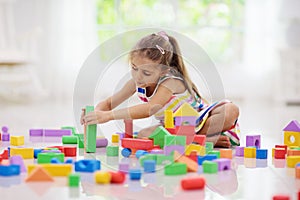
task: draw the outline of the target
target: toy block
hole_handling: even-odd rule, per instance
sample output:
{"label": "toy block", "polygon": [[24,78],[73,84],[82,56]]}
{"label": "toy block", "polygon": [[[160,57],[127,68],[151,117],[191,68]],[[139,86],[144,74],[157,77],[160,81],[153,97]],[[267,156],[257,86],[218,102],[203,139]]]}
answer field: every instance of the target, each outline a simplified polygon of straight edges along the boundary
{"label": "toy block", "polygon": [[123,148],[125,149],[122,149],[121,153],[123,157],[129,157],[130,156],[132,152],[131,149],[127,148]]}
{"label": "toy block", "polygon": [[128,173],[129,169],[129,163],[119,163],[119,171],[123,173]]}
{"label": "toy block", "polygon": [[44,129],[44,136],[49,137],[61,137],[65,135],[67,136],[71,136],[72,135],[72,131],[67,129],[63,130],[59,129]]}
{"label": "toy block", "polygon": [[6,150],[5,149],[1,155],[0,153],[1,158],[4,159],[8,159],[9,157],[9,153],[7,149]]}
{"label": "toy block", "polygon": [[188,155],[186,157],[196,162],[197,164],[198,162],[198,156],[196,151],[193,151]]}
{"label": "toy block", "polygon": [[184,163],[171,163],[173,164],[166,165],[164,168],[164,174],[167,175],[179,175],[186,174],[187,172],[187,165]]}
{"label": "toy block", "polygon": [[174,114],[174,117],[189,116],[193,116],[198,117],[199,115],[197,111],[188,103],[184,102],[186,103],[184,103],[178,108]]}
{"label": "toy block", "polygon": [[142,156],[148,154],[148,152],[144,150],[137,150],[135,154],[136,158],[138,158],[138,159]]}
{"label": "toy block", "polygon": [[170,136],[171,135],[164,127],[160,126],[158,126],[149,137],[149,139],[153,139],[153,144],[155,145],[159,145],[161,149],[162,148],[165,146],[165,138],[166,136]]}
{"label": "toy block", "polygon": [[53,146],[45,148],[41,151],[43,152],[47,152],[60,153],[64,153],[64,146]]}
{"label": "toy block", "polygon": [[300,166],[296,166],[295,169],[295,175],[296,179],[300,179]]}
{"label": "toy block", "polygon": [[176,135],[176,127],[172,128],[166,128],[167,131],[172,135]]}
{"label": "toy block", "polygon": [[32,148],[10,148],[10,156],[19,155],[20,155],[24,158],[22,159],[33,159],[34,157],[34,149]]}
{"label": "toy block", "polygon": [[77,154],[77,147],[73,146],[65,146],[64,149],[64,155],[67,157],[75,157]]}
{"label": "toy block", "polygon": [[176,151],[174,151],[174,156],[173,154],[175,162],[184,163],[185,163],[189,172],[197,172],[198,170],[198,163],[193,160],[192,160],[187,157],[183,155],[182,155]]}
{"label": "toy block", "polygon": [[274,195],[272,198],[272,200],[290,200],[290,196],[288,195]]}
{"label": "toy block", "polygon": [[198,176],[194,177],[188,177],[181,180],[181,188],[184,190],[191,190],[204,189],[206,182],[205,178],[201,176]]}
{"label": "toy block", "polygon": [[33,170],[32,171],[25,180],[25,182],[46,182],[48,181],[53,182],[54,180],[53,178],[43,167],[39,166],[37,167]]}
{"label": "toy block", "polygon": [[164,139],[164,144],[165,142],[164,146],[178,145],[185,146],[186,144],[186,136],[169,135],[166,135]]}
{"label": "toy block", "polygon": [[43,136],[44,134],[44,130],[42,129],[30,129],[29,131],[29,135],[32,136]]}
{"label": "toy block", "polygon": [[52,176],[68,176],[72,171],[72,165],[70,164],[58,164],[60,165],[54,164],[32,164],[27,166],[27,171],[29,175],[36,167],[42,167]]}
{"label": "toy block", "polygon": [[0,131],[0,142],[2,139],[2,133]]}
{"label": "toy block", "polygon": [[172,145],[170,146],[165,146],[164,150],[164,154],[167,156],[171,154],[173,151],[177,151],[181,154],[184,154],[185,150],[185,147],[180,145]]}
{"label": "toy block", "polygon": [[300,132],[286,131],[284,133],[284,144],[288,146],[300,146]]}
{"label": "toy block", "polygon": [[164,154],[164,150],[160,149],[152,149],[151,151],[150,149],[150,154]]}
{"label": "toy block", "polygon": [[69,174],[68,179],[68,183],[69,187],[79,187],[80,179],[80,174],[76,173],[72,173],[74,174]]}
{"label": "toy block", "polygon": [[2,139],[1,137],[2,141],[10,141],[10,134],[8,132],[8,127],[7,126],[3,126],[2,129],[2,137],[1,135]]}
{"label": "toy block", "polygon": [[130,168],[129,173],[130,180],[140,180],[142,173],[140,169],[131,169]]}
{"label": "toy block", "polygon": [[109,172],[111,176],[111,181],[109,182],[113,183],[120,184],[124,183],[125,179],[126,178],[125,173],[119,171],[117,172],[109,171]]}
{"label": "toy block", "polygon": [[53,158],[57,158],[60,162],[64,162],[64,157],[66,156],[62,153],[39,153],[37,159],[37,163],[40,164],[47,163],[51,163],[51,159]]}
{"label": "toy block", "polygon": [[75,171],[78,172],[95,172],[96,170],[100,170],[101,168],[101,162],[98,160],[80,160],[75,162]]}
{"label": "toy block", "polygon": [[255,147],[259,149],[261,146],[261,136],[259,135],[247,135],[246,138],[246,147]]}
{"label": "toy block", "polygon": [[55,157],[51,159],[50,163],[53,164],[61,164],[62,162],[57,158]]}
{"label": "toy block", "polygon": [[222,149],[218,150],[220,151],[220,158],[225,158],[232,159],[232,149]]}
{"label": "toy block", "polygon": [[103,171],[96,171],[94,174],[94,178],[96,183],[103,184],[109,184],[111,180],[111,174],[109,172]]}
{"label": "toy block", "polygon": [[106,155],[109,156],[118,156],[119,154],[119,146],[107,146],[106,149]]}
{"label": "toy block", "polygon": [[14,146],[19,146],[24,145],[24,136],[11,136],[10,139],[10,144]]}
{"label": "toy block", "polygon": [[156,161],[154,160],[145,160],[144,163],[144,172],[148,173],[152,173],[156,171]]}
{"label": "toy block", "polygon": [[203,162],[207,160],[207,161],[211,161],[217,159],[217,155],[213,154],[212,155],[198,156],[198,165],[202,165]]}
{"label": "toy block", "polygon": [[220,151],[218,150],[213,150],[207,153],[210,155],[216,155],[218,159],[219,157],[220,159]]}
{"label": "toy block", "polygon": [[256,158],[259,159],[267,159],[268,155],[268,150],[266,149],[256,149]]}
{"label": "toy block", "polygon": [[218,172],[218,164],[217,162],[205,160],[205,162],[204,160],[202,164],[203,168],[203,173],[213,174]]}
{"label": "toy block", "polygon": [[194,135],[194,138],[193,143],[200,144],[198,145],[205,146],[206,139],[206,135]]}
{"label": "toy block", "polygon": [[153,154],[147,154],[145,155],[140,157],[139,162],[140,162],[140,166],[144,167],[144,161],[147,160],[152,160],[156,161],[157,157],[157,155]]}
{"label": "toy block", "polygon": [[75,127],[71,126],[64,126],[60,128],[63,130],[68,129],[66,130],[71,130],[72,134],[72,135],[76,135],[77,134],[76,129]]}
{"label": "toy block", "polygon": [[[190,154],[192,151],[196,151],[197,152],[197,156],[198,154],[199,156],[201,151],[205,151],[205,148],[202,146],[195,144],[189,144],[191,145],[187,145],[185,148],[185,155],[190,155]],[[204,154],[202,153],[201,153],[202,155]]]}
{"label": "toy block", "polygon": [[117,134],[112,134],[112,143],[119,143],[119,135]]}
{"label": "toy block", "polygon": [[159,165],[164,164],[169,164],[174,162],[174,158],[173,155],[168,156],[164,155],[157,155],[156,159],[156,163]]}
{"label": "toy block", "polygon": [[275,145],[275,148],[281,148],[285,149],[285,153],[287,153],[288,147],[287,145]]}
{"label": "toy block", "polygon": [[78,148],[84,148],[84,134],[76,134],[76,135],[78,138]]}
{"label": "toy block", "polygon": [[218,158],[220,159],[216,159],[213,161],[218,163],[218,171],[223,171],[232,169],[231,168],[231,160],[227,158]]}
{"label": "toy block", "polygon": [[174,119],[172,110],[165,110],[164,113],[164,124],[165,128],[174,128]]}
{"label": "toy block", "polygon": [[97,148],[102,147],[106,147],[108,144],[108,140],[104,137],[97,137],[96,140],[96,146]]}
{"label": "toy block", "polygon": [[293,149],[289,149],[287,152],[287,156],[300,156],[300,150]]}
{"label": "toy block", "polygon": [[254,147],[245,147],[244,150],[244,157],[247,158],[256,158],[256,148]]}
{"label": "toy block", "polygon": [[194,139],[195,133],[195,126],[178,126],[177,128],[176,126],[177,131],[176,135],[186,136],[186,143],[187,145],[192,143]]}
{"label": "toy block", "polygon": [[283,148],[275,148],[274,153],[274,158],[277,159],[285,159],[286,155],[286,150]]}
{"label": "toy block", "polygon": [[[86,125],[85,127],[85,131],[84,135],[85,139],[84,138],[85,144],[84,142],[85,152],[90,153],[95,153],[96,151],[96,141],[97,129],[97,125],[95,124],[91,124],[93,125]],[[86,106],[85,113],[86,114],[90,113],[90,112],[94,111],[94,106]]]}
{"label": "toy block", "polygon": [[290,168],[295,168],[296,164],[300,162],[300,156],[288,156],[286,159],[286,166]]}
{"label": "toy block", "polygon": [[293,120],[290,122],[289,123],[283,130],[283,131],[287,131],[300,132],[300,125],[298,121],[297,120]]}
{"label": "toy block", "polygon": [[127,138],[132,138],[133,136],[133,121],[130,119],[126,119],[125,121],[124,119],[125,129],[125,133],[124,137]]}
{"label": "toy block", "polygon": [[128,138],[124,138],[121,140],[121,144],[123,148],[128,148],[142,150],[149,150],[153,148],[153,141],[149,139],[138,139]]}
{"label": "toy block", "polygon": [[65,144],[78,144],[78,137],[76,136],[62,136],[62,143]]}
{"label": "toy block", "polygon": [[22,172],[26,172],[27,170],[24,163],[23,159],[20,155],[17,155],[13,156],[9,158],[10,164],[15,165],[19,165],[20,167],[20,171]]}
{"label": "toy block", "polygon": [[235,149],[235,156],[239,157],[243,157],[244,155],[244,147],[236,146]]}
{"label": "toy block", "polygon": [[193,116],[182,116],[180,117],[175,117],[175,126],[196,126],[196,123],[197,117]]}
{"label": "toy block", "polygon": [[205,142],[206,153],[207,153],[213,150],[214,146],[213,142]]}
{"label": "toy block", "polygon": [[10,176],[19,175],[20,173],[20,166],[18,165],[14,165],[10,164],[12,165],[0,165],[0,176]]}

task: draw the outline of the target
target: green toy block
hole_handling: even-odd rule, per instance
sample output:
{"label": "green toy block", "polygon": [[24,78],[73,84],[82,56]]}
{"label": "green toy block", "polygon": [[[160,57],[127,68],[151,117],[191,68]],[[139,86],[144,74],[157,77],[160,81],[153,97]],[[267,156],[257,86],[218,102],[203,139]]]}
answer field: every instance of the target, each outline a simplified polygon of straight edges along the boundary
{"label": "green toy block", "polygon": [[71,126],[64,126],[62,127],[61,128],[61,129],[65,129],[70,130],[72,131],[72,135],[75,135],[76,133],[76,128]]}
{"label": "green toy block", "polygon": [[68,177],[68,183],[69,187],[79,187],[80,179],[80,174],[76,173],[72,174],[71,173]]}
{"label": "green toy block", "polygon": [[164,174],[167,175],[179,175],[186,174],[187,172],[187,165],[184,163],[172,163],[174,164],[166,165],[164,168]]}
{"label": "green toy block", "polygon": [[109,156],[118,156],[119,154],[119,146],[107,146],[106,149],[106,155]]}
{"label": "green toy block", "polygon": [[175,141],[176,139],[176,145],[185,146],[186,146],[186,136],[176,136]]}
{"label": "green toy block", "polygon": [[78,148],[84,148],[84,134],[80,133],[82,134],[75,134],[76,137],[77,135],[78,141]]}
{"label": "green toy block", "polygon": [[164,138],[165,140],[165,136],[167,136],[171,135],[164,127],[160,126],[159,125],[149,137],[149,139],[153,139],[154,141],[154,145],[158,145],[163,149],[165,143]]}
{"label": "green toy block", "polygon": [[176,145],[176,136],[174,135],[166,135],[164,139],[165,144],[163,145],[166,146]]}
{"label": "green toy block", "polygon": [[203,169],[203,173],[213,174],[218,172],[218,163],[216,162],[206,160],[204,161],[203,161],[202,165]]}
{"label": "green toy block", "polygon": [[217,155],[217,158],[220,158],[220,151],[218,150],[213,150],[207,153],[210,154]]}
{"label": "green toy block", "polygon": [[[84,144],[85,146],[85,151],[88,153],[95,153],[96,151],[96,143],[97,129],[97,125],[95,124],[91,125],[87,125],[86,127],[86,131],[85,140],[86,144]],[[87,113],[94,111],[94,106],[86,106],[86,110],[85,114],[89,114]]]}
{"label": "green toy block", "polygon": [[143,168],[144,164],[144,161],[147,160],[152,160],[156,161],[157,155],[155,154],[148,154],[141,156],[139,159],[140,164]]}
{"label": "green toy block", "polygon": [[75,136],[62,136],[62,143],[65,144],[78,144],[78,138],[75,134]]}
{"label": "green toy block", "polygon": [[51,163],[51,159],[53,158],[57,158],[59,161],[63,163],[64,161],[64,154],[62,153],[54,153],[51,152],[47,153],[39,153],[37,157],[37,163],[40,164],[47,163]]}
{"label": "green toy block", "polygon": [[174,162],[174,157],[173,155],[167,156],[162,154],[158,154],[156,158],[156,162],[158,165],[165,164],[165,163],[169,164]]}
{"label": "green toy block", "polygon": [[213,142],[206,142],[205,145],[206,149],[206,153],[207,153],[213,150],[214,146]]}

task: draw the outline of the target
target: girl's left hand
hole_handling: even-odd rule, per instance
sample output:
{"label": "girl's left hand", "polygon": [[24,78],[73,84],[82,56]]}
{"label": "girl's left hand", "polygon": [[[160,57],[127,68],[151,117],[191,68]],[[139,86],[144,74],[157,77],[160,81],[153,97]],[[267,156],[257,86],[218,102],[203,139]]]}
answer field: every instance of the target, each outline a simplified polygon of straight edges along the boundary
{"label": "girl's left hand", "polygon": [[85,115],[84,119],[85,125],[98,124],[106,123],[106,122],[110,121],[110,111],[95,111],[91,112]]}

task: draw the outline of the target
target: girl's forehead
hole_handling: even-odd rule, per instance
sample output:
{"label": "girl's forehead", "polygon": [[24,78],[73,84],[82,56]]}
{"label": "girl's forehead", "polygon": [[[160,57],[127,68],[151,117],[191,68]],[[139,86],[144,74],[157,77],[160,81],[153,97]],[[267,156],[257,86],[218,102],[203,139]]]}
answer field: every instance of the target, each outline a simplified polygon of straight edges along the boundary
{"label": "girl's forehead", "polygon": [[136,56],[131,59],[131,64],[132,64],[137,67],[144,69],[151,69],[151,71],[156,70],[160,70],[161,68],[159,66],[159,62],[156,62],[151,60],[147,58],[144,58]]}

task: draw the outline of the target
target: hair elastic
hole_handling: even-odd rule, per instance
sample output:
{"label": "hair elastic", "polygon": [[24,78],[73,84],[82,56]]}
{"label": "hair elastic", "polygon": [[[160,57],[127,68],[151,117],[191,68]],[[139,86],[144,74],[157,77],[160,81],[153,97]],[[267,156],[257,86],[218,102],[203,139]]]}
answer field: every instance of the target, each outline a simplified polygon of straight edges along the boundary
{"label": "hair elastic", "polygon": [[169,38],[165,31],[160,31],[155,35],[158,35],[162,37],[167,41],[169,41]]}
{"label": "hair elastic", "polygon": [[163,48],[158,45],[156,45],[156,48],[162,53],[160,54],[165,54],[165,52]]}

